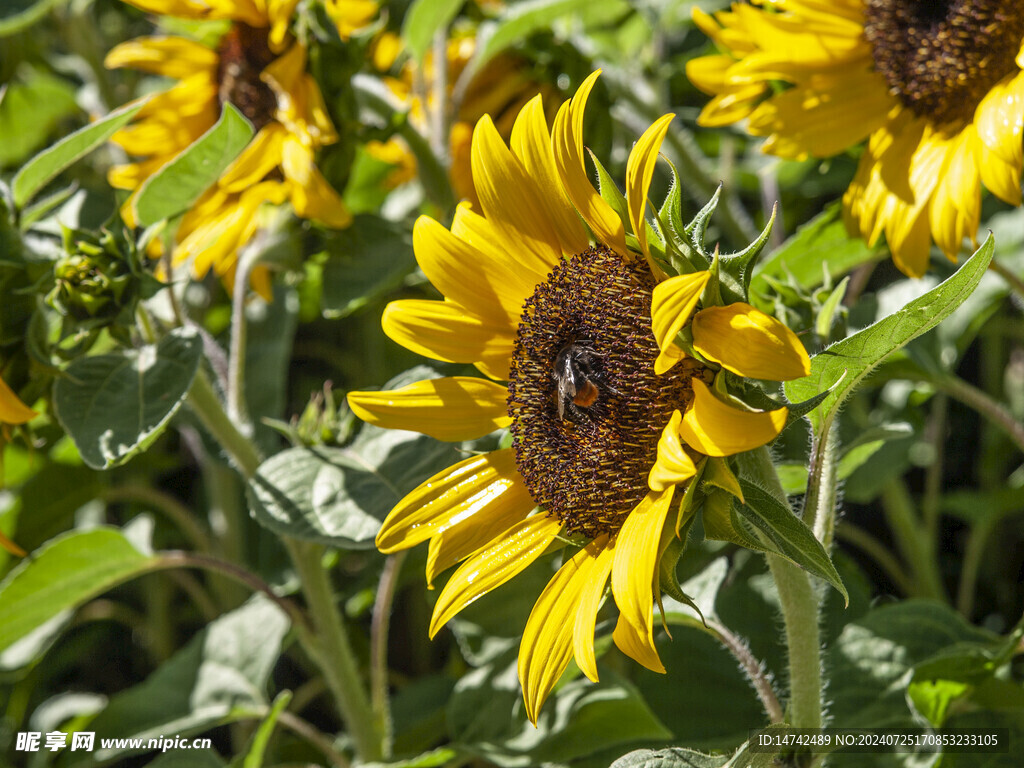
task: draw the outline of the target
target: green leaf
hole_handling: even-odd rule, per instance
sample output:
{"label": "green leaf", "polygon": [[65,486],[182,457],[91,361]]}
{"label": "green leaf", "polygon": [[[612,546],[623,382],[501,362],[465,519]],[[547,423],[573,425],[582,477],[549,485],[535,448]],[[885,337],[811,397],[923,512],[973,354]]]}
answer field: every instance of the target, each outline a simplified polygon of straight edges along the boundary
{"label": "green leaf", "polygon": [[344,548],[370,548],[385,516],[409,490],[456,459],[453,447],[414,433],[365,427],[351,446],[342,449],[329,447],[293,448],[277,454],[262,464],[248,483],[250,507],[256,520],[271,530],[298,538]]}
{"label": "green leaf", "polygon": [[0,167],[15,165],[44,144],[61,120],[78,113],[80,109],[75,100],[75,89],[69,82],[44,72],[30,69],[27,73],[8,83],[6,88],[0,88],[0,134],[4,139],[0,144]]}
{"label": "green leaf", "polygon": [[563,680],[546,702],[535,727],[526,720],[517,678],[516,662],[517,648],[513,646],[492,664],[469,672],[459,680],[449,704],[448,721],[450,732],[461,748],[500,766],[537,766],[550,763],[563,764],[616,745],[668,740],[671,736],[634,687],[610,670],[602,670],[600,683],[595,684],[584,678]]}
{"label": "green leaf", "polygon": [[73,532],[57,537],[12,570],[0,585],[0,651],[7,648],[65,610],[71,609],[129,579],[158,567],[159,559],[136,548],[119,530],[105,527],[83,532]]}
{"label": "green leaf", "polygon": [[[251,718],[267,711],[268,705],[264,692],[281,650],[281,643],[289,627],[288,619],[278,607],[261,595],[256,595],[239,608],[218,618],[197,634],[143,682],[113,697],[107,707],[90,723],[89,730],[96,732],[96,740],[132,738],[145,740],[170,735],[185,736],[224,723]],[[97,763],[106,762],[135,750],[116,746],[91,753],[87,756]]]}
{"label": "green leaf", "polygon": [[328,259],[323,268],[323,292],[321,302],[322,313],[326,318],[335,319],[345,317],[378,300],[401,285],[405,277],[416,267],[408,229],[374,216],[355,216],[350,228],[332,233],[327,240]]}
{"label": "green leaf", "polygon": [[[21,32],[42,19],[59,0],[5,0],[0,6],[0,37],[4,37]],[[8,134],[0,134],[5,136],[5,141]]]}
{"label": "green leaf", "polygon": [[54,387],[54,403],[59,420],[74,441],[86,463],[95,469],[105,469],[122,464],[149,446],[159,435],[186,397],[196,373],[202,352],[200,336],[191,328],[179,328],[172,331],[157,344],[123,352],[80,358],[71,363]]}
{"label": "green leaf", "polygon": [[947,280],[901,309],[848,338],[833,345],[814,357],[811,362],[811,375],[785,384],[786,397],[794,401],[807,400],[833,385],[846,375],[819,407],[808,415],[817,433],[824,435],[842,404],[859,382],[888,356],[909,342],[937,325],[966,300],[985,274],[994,252],[994,243],[991,234],[976,252]]}
{"label": "green leaf", "polygon": [[401,35],[409,51],[417,60],[422,61],[433,40],[436,33],[445,29],[455,16],[463,4],[464,0],[414,0],[406,15],[402,26]]}
{"label": "green leaf", "polygon": [[17,174],[11,184],[15,205],[20,209],[41,189],[63,170],[104,143],[118,130],[128,123],[144,105],[145,101],[131,103],[112,112],[103,118],[67,136],[34,157]]}
{"label": "green leaf", "polygon": [[859,265],[878,260],[884,254],[881,248],[867,246],[863,239],[849,236],[841,217],[841,203],[836,203],[829,206],[817,217],[803,226],[779,248],[756,266],[750,287],[752,293],[766,296],[771,294],[772,290],[767,278],[774,278],[784,282],[790,277],[802,288],[812,288],[822,284],[826,270],[831,277],[839,277]]}
{"label": "green leaf", "polygon": [[254,134],[253,126],[233,104],[225,102],[221,116],[213,126],[189,146],[147,179],[140,189],[134,201],[134,208],[139,225],[145,227],[182,214],[217,180],[247,145]]}
{"label": "green leaf", "polygon": [[684,748],[671,748],[660,750],[641,749],[627,754],[615,761],[609,768],[722,768],[729,760],[728,756],[722,755],[710,755]]}
{"label": "green leaf", "polygon": [[550,29],[553,22],[562,17],[570,14],[577,19],[580,14],[604,11],[611,14],[628,12],[631,6],[624,0],[524,0],[526,1],[508,5],[499,19],[493,32],[486,38],[474,64],[474,68],[478,69],[494,56],[504,50],[518,45],[534,32]]}
{"label": "green leaf", "polygon": [[849,595],[827,553],[810,528],[787,507],[768,492],[755,484],[741,478],[740,483],[745,499],[743,504],[736,503],[737,513],[759,530],[777,549],[782,556],[832,585],[849,601]]}
{"label": "green leaf", "polygon": [[267,747],[275,729],[281,712],[285,709],[292,699],[291,691],[282,691],[275,699],[268,713],[262,720],[250,740],[248,751],[242,756],[236,757],[231,764],[231,768],[262,768]]}

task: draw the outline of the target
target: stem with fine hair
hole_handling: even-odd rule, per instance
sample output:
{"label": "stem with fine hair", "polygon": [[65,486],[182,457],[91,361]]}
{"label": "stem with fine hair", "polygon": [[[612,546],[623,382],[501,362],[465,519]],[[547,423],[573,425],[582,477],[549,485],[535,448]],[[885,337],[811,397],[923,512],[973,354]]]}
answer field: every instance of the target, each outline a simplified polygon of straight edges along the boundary
{"label": "stem with fine hair", "polygon": [[[323,546],[283,536],[282,540],[296,569],[314,626],[314,631],[309,631],[306,624],[300,626],[298,636],[303,647],[320,669],[340,711],[361,760],[372,761],[382,759],[382,740],[346,634],[331,585],[322,563]],[[250,440],[240,432],[228,415],[204,372],[199,370],[189,394],[188,403],[204,426],[225,451],[244,478],[249,479],[257,470],[260,463],[260,454]]]}
{"label": "stem with fine hair", "polygon": [[371,705],[381,731],[384,747],[384,756],[390,759],[392,750],[392,725],[388,697],[388,674],[387,649],[391,610],[398,583],[400,571],[407,553],[402,551],[389,556],[385,562],[372,612],[370,660],[370,683]]}
{"label": "stem with fine hair", "polygon": [[713,619],[706,619],[706,625],[740,664],[754,689],[771,723],[781,723],[784,719],[784,713],[763,663],[755,657],[744,640],[737,636],[722,623]]}
{"label": "stem with fine hair", "polygon": [[[819,728],[822,724],[822,670],[819,623],[820,598],[807,573],[789,561],[775,554],[767,554],[766,558],[779,596],[787,648],[790,691],[789,712],[789,724],[799,728]],[[741,471],[788,508],[788,502],[766,446],[739,455]]]}

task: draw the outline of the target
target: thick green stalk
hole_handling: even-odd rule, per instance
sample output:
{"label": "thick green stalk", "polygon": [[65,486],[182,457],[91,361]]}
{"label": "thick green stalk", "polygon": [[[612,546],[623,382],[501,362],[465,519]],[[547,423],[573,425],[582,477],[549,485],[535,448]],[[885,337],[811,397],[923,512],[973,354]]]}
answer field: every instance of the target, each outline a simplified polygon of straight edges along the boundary
{"label": "thick green stalk", "polygon": [[[305,650],[317,664],[335,699],[361,760],[374,761],[382,758],[382,740],[342,622],[328,576],[322,565],[323,546],[282,537],[301,581],[303,592],[315,625],[315,633],[300,625],[298,635]],[[240,432],[226,413],[220,400],[204,373],[199,371],[189,395],[189,404],[205,427],[221,446],[244,477],[251,477],[259,467],[260,455],[250,440]]]}
{"label": "thick green stalk", "polygon": [[[819,627],[820,598],[807,573],[792,563],[778,556],[768,554],[766,558],[779,595],[784,624],[788,661],[790,696],[788,710],[789,724],[801,728],[819,728],[822,724],[822,706],[821,641]],[[763,447],[743,454],[742,473],[770,492],[780,501],[789,505],[773,465],[767,448]]]}
{"label": "thick green stalk", "polygon": [[312,653],[338,705],[349,732],[363,761],[376,761],[383,758],[383,739],[357,667],[327,573],[322,564],[324,549],[321,545],[285,538],[285,544],[299,574],[306,600],[317,630],[314,646],[306,651]]}

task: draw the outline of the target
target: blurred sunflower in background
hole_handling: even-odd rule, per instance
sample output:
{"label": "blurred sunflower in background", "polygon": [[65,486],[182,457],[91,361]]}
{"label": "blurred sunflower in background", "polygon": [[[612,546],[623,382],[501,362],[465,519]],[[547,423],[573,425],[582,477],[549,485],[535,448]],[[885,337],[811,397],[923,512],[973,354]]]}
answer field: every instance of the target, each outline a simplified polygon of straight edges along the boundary
{"label": "blurred sunflower in background", "polygon": [[593,73],[558,111],[549,134],[541,96],[533,97],[515,117],[508,147],[489,115],[479,119],[472,136],[471,169],[480,206],[459,205],[450,229],[424,215],[415,224],[413,242],[417,262],[445,300],[399,300],[387,306],[382,321],[386,334],[406,348],[438,360],[474,364],[487,378],[457,376],[420,381],[393,391],[348,393],[349,405],[360,418],[383,427],[418,431],[447,442],[478,438],[502,427],[511,431],[511,447],[468,458],[429,479],[404,498],[387,517],[376,541],[383,553],[405,549],[429,540],[427,581],[462,561],[438,597],[429,630],[432,636],[461,609],[520,573],[543,553],[570,543],[570,554],[539,597],[525,627],[518,660],[528,719],[535,723],[542,704],[573,657],[586,676],[597,681],[594,641],[596,619],[608,582],[620,613],[613,637],[621,651],[652,670],[665,671],[654,646],[653,603],[660,598],[658,563],[679,527],[668,513],[677,489],[689,488],[705,470],[736,481],[723,458],[770,443],[787,422],[787,407],[756,411],[726,393],[730,375],[779,381],[806,376],[810,360],[792,331],[744,302],[722,302],[714,268],[669,276],[660,266],[645,217],[647,196],[658,152],[673,115],[664,115],[647,130],[629,155],[623,217],[593,188],[584,165],[583,113],[598,73]]}
{"label": "blurred sunflower in background", "polygon": [[[315,161],[315,150],[338,141],[337,135],[326,110],[318,85],[306,70],[307,50],[287,31],[297,0],[274,2],[262,0],[124,0],[142,10],[193,20],[229,20],[231,24],[215,49],[181,36],[142,37],[116,46],[106,57],[107,68],[129,67],[180,81],[169,89],[150,98],[130,124],[111,138],[137,161],[110,169],[108,180],[116,188],[137,191],[148,178],[214,126],[226,102],[235,105],[257,131],[252,141],[220,178],[185,214],[177,231],[174,263],[189,263],[198,278],[212,269],[232,285],[239,250],[258,228],[257,210],[264,202],[280,204],[288,200],[297,215],[337,229],[346,227],[352,221],[343,201],[319,171]],[[349,9],[344,2],[331,14],[342,36],[372,18],[362,3]],[[133,224],[134,191],[121,208],[126,223]],[[253,285],[264,294],[267,290],[267,274],[254,270]]]}
{"label": "blurred sunflower in background", "polygon": [[854,179],[843,198],[847,227],[873,244],[884,231],[895,265],[908,276],[922,276],[927,269],[932,240],[954,261],[966,237],[974,243],[980,217],[982,184],[1010,205],[1020,205],[1024,116],[1024,7],[1016,0],[944,0],[936,3],[913,0],[779,0],[769,3],[753,0],[752,4],[736,3],[712,17],[695,8],[694,19],[723,52],[689,61],[686,74],[697,87],[714,97],[700,114],[700,125],[723,126],[745,119],[750,134],[767,137],[763,150],[787,158],[830,157],[868,139]]}
{"label": "blurred sunflower in background", "polygon": [[[455,104],[448,132],[449,177],[456,199],[469,201],[479,207],[479,200],[474,189],[470,155],[473,127],[484,114],[490,115],[501,137],[508,142],[517,115],[529,100],[537,95],[541,95],[546,117],[550,122],[562,100],[558,88],[538,76],[531,62],[523,56],[507,52],[496,55],[477,70],[468,71],[477,49],[475,33],[464,31],[448,40],[444,75],[446,87],[444,106]],[[427,52],[420,72],[417,63],[410,59],[404,63],[398,76],[385,78],[385,82],[399,101],[408,108],[410,121],[422,132],[428,132],[430,117],[438,108],[434,84],[439,75],[432,51]],[[386,142],[369,142],[366,149],[375,158],[394,165],[395,169],[388,179],[389,186],[398,186],[416,176],[416,159],[401,139],[393,138]]]}

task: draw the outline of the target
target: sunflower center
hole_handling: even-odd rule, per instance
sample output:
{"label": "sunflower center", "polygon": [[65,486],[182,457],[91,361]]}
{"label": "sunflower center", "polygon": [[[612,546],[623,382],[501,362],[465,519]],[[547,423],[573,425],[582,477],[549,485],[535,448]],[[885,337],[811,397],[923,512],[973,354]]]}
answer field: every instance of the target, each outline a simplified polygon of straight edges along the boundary
{"label": "sunflower center", "polygon": [[219,85],[218,96],[219,105],[229,102],[239,109],[258,131],[272,120],[277,104],[276,96],[270,87],[260,79],[261,71],[276,58],[269,47],[267,30],[255,28],[237,21],[224,36],[218,49],[219,59],[217,76]]}
{"label": "sunflower center", "polygon": [[892,93],[919,116],[928,118],[939,124],[970,121],[978,104],[992,86],[1017,69],[1015,62],[1024,34],[1024,12],[1019,0],[865,0],[865,35],[871,45],[876,69],[885,77]]}
{"label": "sunflower center", "polygon": [[656,459],[658,440],[674,409],[684,409],[692,397],[691,377],[703,375],[704,368],[694,360],[683,360],[663,376],[655,375],[653,365],[659,351],[651,330],[651,295],[655,283],[643,261],[626,261],[607,248],[597,246],[560,263],[525,303],[512,359],[508,403],[517,467],[537,505],[564,523],[568,531],[592,537],[618,530],[625,518],[647,492],[647,476]]}

